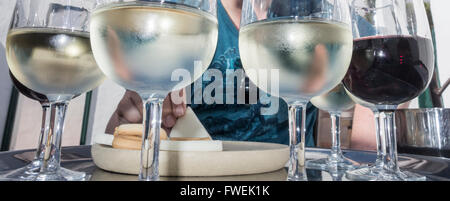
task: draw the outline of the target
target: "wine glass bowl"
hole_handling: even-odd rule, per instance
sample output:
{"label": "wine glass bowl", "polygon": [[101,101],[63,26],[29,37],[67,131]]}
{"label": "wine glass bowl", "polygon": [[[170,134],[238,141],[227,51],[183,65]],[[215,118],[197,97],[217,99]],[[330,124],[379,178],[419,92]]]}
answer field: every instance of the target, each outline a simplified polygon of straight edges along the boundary
{"label": "wine glass bowl", "polygon": [[[92,45],[95,55],[100,67],[107,76],[127,89],[142,93],[148,93],[150,85],[152,91],[158,91],[165,96],[171,91],[178,90],[192,83],[192,80],[183,80],[179,83],[171,80],[171,76],[174,71],[181,68],[192,74],[194,80],[198,79],[207,68],[214,55],[218,35],[217,20],[214,14],[182,4],[154,1],[145,2],[141,1],[135,2],[130,2],[109,4],[96,10],[92,17],[91,29]],[[194,71],[195,64],[197,60],[200,70]]]}
{"label": "wine glass bowl", "polygon": [[7,46],[8,62],[11,67],[11,71],[14,75],[21,83],[29,88],[42,94],[46,94],[51,99],[57,100],[62,96],[69,96],[71,99],[74,95],[83,93],[93,89],[102,83],[105,77],[98,67],[93,57],[88,32],[83,32],[63,30],[54,28],[44,28],[35,27],[31,28],[20,28],[11,30],[8,35]]}
{"label": "wine glass bowl", "polygon": [[355,103],[347,93],[344,88],[342,83],[339,83],[338,85],[331,90],[319,96],[314,97],[311,99],[311,103],[318,108],[322,110],[326,111],[330,113],[341,113],[345,111],[347,111],[355,107]]}
{"label": "wine glass bowl", "polygon": [[9,70],[9,74],[12,82],[14,86],[20,93],[29,98],[33,100],[35,100],[41,103],[42,104],[48,104],[49,101],[48,100],[46,96],[46,95],[39,93],[30,89],[25,86],[19,81],[15,78],[13,74]]}
{"label": "wine glass bowl", "polygon": [[[296,1],[277,2],[263,1],[258,4],[255,0],[244,4],[240,35],[239,46],[243,65],[245,69],[255,69],[269,71],[275,69],[279,70],[279,95],[289,102],[294,102],[300,100],[307,100],[326,92],[338,85],[347,71],[346,65],[350,61],[352,45],[352,41],[349,18],[344,9],[335,11],[342,13],[342,17],[337,17],[337,13],[325,11],[334,5],[327,3],[315,7],[301,4]],[[257,74],[248,74],[250,80],[257,83],[258,79]],[[335,3],[336,7],[340,7],[340,3]],[[254,13],[247,10],[254,8]],[[259,5],[253,8],[251,4]],[[296,3],[298,7],[292,8]],[[266,10],[259,11],[261,7]]]}

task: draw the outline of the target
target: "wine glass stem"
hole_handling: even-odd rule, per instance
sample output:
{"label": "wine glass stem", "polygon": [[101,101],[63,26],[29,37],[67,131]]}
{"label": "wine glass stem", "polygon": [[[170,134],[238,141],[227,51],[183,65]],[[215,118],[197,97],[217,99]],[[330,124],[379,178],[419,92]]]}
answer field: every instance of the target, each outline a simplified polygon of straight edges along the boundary
{"label": "wine glass stem", "polygon": [[375,122],[376,141],[377,151],[376,163],[374,164],[380,167],[383,162],[384,158],[384,153],[383,148],[385,145],[384,138],[386,137],[382,136],[382,131],[380,127],[380,119],[378,110],[373,110]]}
{"label": "wine glass stem", "polygon": [[159,181],[159,156],[160,134],[162,118],[162,107],[164,99],[162,98],[150,98],[143,100],[143,106],[144,110],[143,121],[144,129],[142,138],[141,159],[140,169],[139,180],[144,181]]}
{"label": "wine glass stem", "polygon": [[61,150],[61,143],[62,135],[64,128],[64,121],[68,103],[66,100],[61,102],[57,102],[51,103],[50,110],[50,117],[49,128],[48,133],[44,134],[42,145],[43,148],[41,152],[42,156],[42,165],[40,171],[41,173],[48,172],[54,172],[58,170],[60,166]]}
{"label": "wine glass stem", "polygon": [[330,115],[332,123],[331,129],[332,137],[332,141],[331,154],[329,159],[337,162],[342,153],[341,151],[340,134],[340,114],[338,113],[330,113]]}
{"label": "wine glass stem", "polygon": [[40,132],[38,144],[35,157],[33,163],[40,163],[35,165],[39,165],[42,161],[45,154],[44,149],[45,151],[45,143],[44,139],[47,139],[50,128],[50,123],[51,111],[50,104],[48,103],[43,103],[41,104],[43,113],[42,112],[41,132]]}
{"label": "wine glass stem", "polygon": [[288,176],[288,180],[299,180],[304,177],[303,173],[300,168],[305,165],[305,129],[306,107],[306,103],[295,103],[289,105],[289,127],[290,141],[289,145],[290,149],[290,155]]}
{"label": "wine glass stem", "polygon": [[393,110],[387,110],[385,111],[380,111],[380,123],[382,128],[384,128],[385,140],[385,154],[383,167],[384,171],[395,172],[399,171],[397,155],[396,133],[395,130],[395,111]]}

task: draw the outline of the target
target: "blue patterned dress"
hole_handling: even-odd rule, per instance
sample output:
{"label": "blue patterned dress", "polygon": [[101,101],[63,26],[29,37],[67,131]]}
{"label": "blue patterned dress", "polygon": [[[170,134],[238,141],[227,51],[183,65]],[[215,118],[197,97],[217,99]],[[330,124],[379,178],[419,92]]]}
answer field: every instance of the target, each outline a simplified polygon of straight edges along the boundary
{"label": "blue patterned dress", "polygon": [[[215,140],[232,140],[247,141],[270,142],[285,144],[289,144],[288,121],[288,107],[285,101],[280,99],[278,113],[271,115],[261,115],[260,112],[261,107],[268,107],[260,103],[256,104],[192,104],[190,105],[204,126]],[[217,14],[219,25],[219,32],[217,48],[213,59],[208,69],[217,69],[222,72],[224,80],[224,89],[231,84],[236,86],[235,82],[227,82],[225,72],[228,69],[242,69],[242,65],[240,57],[238,45],[239,31],[234,25],[223,6],[219,0]],[[306,136],[306,146],[314,146],[313,131],[317,116],[317,108],[308,103],[306,126],[307,131]],[[194,96],[195,90],[202,90],[200,89],[194,89],[194,83],[191,87],[191,103],[194,103]],[[210,81],[202,81],[202,85],[196,85],[204,88],[214,80]]]}

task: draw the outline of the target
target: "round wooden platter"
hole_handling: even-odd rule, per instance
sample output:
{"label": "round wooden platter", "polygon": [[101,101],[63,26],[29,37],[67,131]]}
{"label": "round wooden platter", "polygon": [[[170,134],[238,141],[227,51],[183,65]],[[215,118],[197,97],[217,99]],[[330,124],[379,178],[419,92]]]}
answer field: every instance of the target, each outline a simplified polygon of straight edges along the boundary
{"label": "round wooden platter", "polygon": [[[237,175],[256,174],[274,171],[283,168],[289,159],[289,149],[287,145],[269,143],[234,141],[223,141],[223,151],[214,152],[174,151],[160,151],[159,166],[159,171],[161,176],[224,176]],[[91,151],[94,163],[101,169],[117,173],[132,174],[139,174],[140,150],[115,149],[108,145],[94,144]]]}

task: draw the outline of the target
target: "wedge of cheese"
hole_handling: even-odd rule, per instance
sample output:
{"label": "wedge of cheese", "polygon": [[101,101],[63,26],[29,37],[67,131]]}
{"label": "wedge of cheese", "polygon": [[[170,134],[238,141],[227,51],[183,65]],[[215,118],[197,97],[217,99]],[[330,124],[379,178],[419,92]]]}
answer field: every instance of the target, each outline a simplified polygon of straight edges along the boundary
{"label": "wedge of cheese", "polygon": [[114,136],[110,134],[96,134],[94,137],[94,142],[98,144],[100,144],[112,146],[113,140],[114,140]]}
{"label": "wedge of cheese", "polygon": [[187,109],[184,116],[178,119],[175,125],[172,129],[169,137],[171,141],[172,140],[178,141],[197,140],[212,140],[212,138],[211,137],[193,111],[190,107],[187,107]]}

